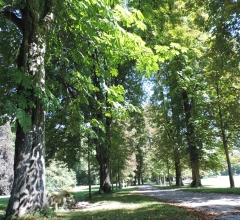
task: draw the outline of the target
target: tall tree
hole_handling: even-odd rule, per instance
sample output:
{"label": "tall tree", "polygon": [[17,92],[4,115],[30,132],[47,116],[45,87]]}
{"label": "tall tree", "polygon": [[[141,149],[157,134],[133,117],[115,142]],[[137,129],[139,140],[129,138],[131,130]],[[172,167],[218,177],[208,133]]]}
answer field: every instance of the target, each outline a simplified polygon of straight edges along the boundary
{"label": "tall tree", "polygon": [[[4,89],[8,89],[5,96],[0,98],[5,101],[0,111],[5,120],[16,120],[16,130],[14,179],[13,188],[5,217],[12,215],[19,217],[27,213],[41,210],[45,205],[45,139],[45,111],[48,111],[49,103],[54,105],[51,93],[45,84],[45,64],[56,66],[50,70],[59,71],[58,65],[62,65],[66,73],[70,85],[79,78],[84,71],[91,73],[92,64],[90,56],[94,50],[100,50],[102,54],[107,53],[108,57],[113,62],[108,62],[109,69],[108,73],[115,74],[118,62],[123,57],[137,60],[136,68],[148,72],[154,71],[156,67],[156,59],[152,51],[146,47],[141,38],[124,30],[117,21],[121,21],[126,26],[138,26],[138,13],[132,13],[132,17],[127,16],[127,11],[121,6],[116,6],[113,11],[104,1],[65,1],[58,4],[51,0],[41,1],[23,0],[12,2],[8,0],[0,2],[1,12],[1,17],[8,19],[7,24],[2,22],[1,34],[9,35],[16,40],[6,42],[17,47],[20,43],[19,52],[14,51],[17,56],[16,63],[13,58],[9,64],[6,60],[6,53],[2,49],[0,53],[3,57],[3,62],[8,65],[1,66],[1,77],[8,73],[15,78],[8,78],[9,87],[5,86]],[[46,45],[51,45],[50,51],[55,51],[48,55],[45,63]],[[67,90],[79,98],[80,85],[76,90]],[[98,64],[99,75],[103,74],[102,64]],[[57,10],[57,14],[53,29],[51,26]],[[83,63],[87,65],[84,70],[78,67]],[[71,104],[72,109],[78,110],[78,105]],[[80,115],[78,111],[73,111],[76,115]],[[51,90],[54,85],[47,85]],[[1,38],[1,41],[6,41],[6,38]],[[144,56],[140,55],[144,49]],[[85,53],[80,53],[83,48]],[[91,50],[88,50],[90,42]],[[56,97],[61,100],[62,96]]]}
{"label": "tall tree", "polygon": [[[53,21],[53,1],[35,1],[27,0],[25,1],[16,1],[13,6],[7,1],[1,4],[1,15],[15,24],[15,28],[21,33],[22,38],[14,70],[16,79],[15,84],[15,90],[13,94],[15,100],[13,104],[16,111],[16,135],[15,148],[14,171],[14,180],[11,195],[6,213],[6,216],[14,215],[19,217],[29,212],[35,212],[40,210],[46,204],[45,191],[45,160],[44,156],[45,148],[44,134],[45,126],[45,121],[44,110],[45,110],[43,98],[46,97],[45,82],[45,68],[44,63],[48,34],[51,29],[51,25]],[[5,72],[11,71],[6,67]]]}

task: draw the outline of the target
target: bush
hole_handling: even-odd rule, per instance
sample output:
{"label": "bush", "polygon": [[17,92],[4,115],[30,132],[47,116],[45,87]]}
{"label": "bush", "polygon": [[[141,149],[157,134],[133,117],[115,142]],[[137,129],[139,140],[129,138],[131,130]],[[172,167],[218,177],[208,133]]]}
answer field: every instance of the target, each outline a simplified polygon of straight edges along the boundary
{"label": "bush", "polygon": [[13,151],[14,153],[13,143],[14,145],[13,134],[11,133],[10,124],[8,123],[0,127],[0,195],[9,195],[11,191],[13,180],[13,176],[14,170],[13,172],[14,155]]}
{"label": "bush", "polygon": [[63,162],[55,161],[55,160],[50,163],[49,167],[46,168],[46,184],[47,190],[52,191],[54,191],[58,189],[65,189],[67,188],[76,186],[76,175],[74,171],[70,169],[67,168],[66,164],[62,163]]}

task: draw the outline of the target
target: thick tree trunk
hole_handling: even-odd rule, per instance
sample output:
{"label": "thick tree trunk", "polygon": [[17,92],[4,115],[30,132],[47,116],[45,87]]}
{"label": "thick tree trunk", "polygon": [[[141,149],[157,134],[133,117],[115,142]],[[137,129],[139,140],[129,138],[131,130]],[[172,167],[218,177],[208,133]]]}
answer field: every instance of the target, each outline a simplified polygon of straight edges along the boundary
{"label": "thick tree trunk", "polygon": [[31,83],[26,86],[22,84],[28,82],[24,80],[18,85],[17,92],[21,98],[22,94],[27,100],[28,105],[24,108],[19,104],[18,108],[24,110],[25,114],[31,119],[31,125],[26,129],[20,121],[17,121],[17,125],[15,147],[14,170],[14,180],[10,198],[5,217],[14,216],[20,217],[31,212],[33,215],[36,211],[40,211],[46,204],[45,191],[45,120],[43,104],[39,97],[41,93],[44,93],[45,79],[44,59],[46,50],[46,38],[47,28],[52,17],[48,17],[48,12],[44,9],[46,9],[48,1],[44,1],[46,5],[38,3],[41,1],[32,0],[28,0],[24,9],[22,11],[22,17],[19,22],[23,37],[18,58],[17,63],[19,69]]}
{"label": "thick tree trunk", "polygon": [[183,185],[182,177],[181,164],[179,160],[175,160],[175,168],[176,182],[176,186],[183,186],[184,184]]}
{"label": "thick tree trunk", "polygon": [[[111,138],[111,127],[112,119],[107,117],[106,116],[105,122],[106,136],[105,144],[98,143],[100,144],[96,145],[98,146],[97,153],[97,157],[100,167],[100,187],[99,192],[103,193],[107,193],[111,192],[111,177],[110,158]],[[107,102],[107,97],[106,100]]]}
{"label": "thick tree trunk", "polygon": [[46,205],[45,190],[45,160],[44,155],[45,151],[44,134],[44,118],[43,111],[42,112],[40,108],[34,115],[35,117],[39,117],[39,122],[31,126],[31,128],[28,132],[24,133],[22,128],[18,123],[16,135],[15,149],[14,172],[14,180],[11,195],[6,213],[6,216],[14,215],[20,217],[27,213],[33,213],[42,209]]}
{"label": "thick tree trunk", "polygon": [[101,153],[102,154],[98,154],[97,157],[99,163],[100,169],[100,185],[99,192],[102,193],[107,193],[111,192],[111,188],[110,173],[110,161],[109,157],[108,157]]}
{"label": "thick tree trunk", "polygon": [[191,165],[192,171],[192,183],[189,185],[192,187],[202,187],[200,175],[199,158],[199,153],[196,145],[195,136],[194,126],[192,122],[191,123],[192,108],[193,100],[190,100],[186,91],[182,91],[182,95],[184,104],[185,118],[187,131],[186,136],[187,134],[187,139],[189,151]]}
{"label": "thick tree trunk", "polygon": [[195,152],[197,152],[197,148],[192,146],[190,150],[191,152],[190,151],[190,156],[192,171],[192,181],[190,185],[192,187],[200,187],[202,186],[201,181],[200,174],[199,170],[200,170],[199,166],[199,162],[198,153]]}

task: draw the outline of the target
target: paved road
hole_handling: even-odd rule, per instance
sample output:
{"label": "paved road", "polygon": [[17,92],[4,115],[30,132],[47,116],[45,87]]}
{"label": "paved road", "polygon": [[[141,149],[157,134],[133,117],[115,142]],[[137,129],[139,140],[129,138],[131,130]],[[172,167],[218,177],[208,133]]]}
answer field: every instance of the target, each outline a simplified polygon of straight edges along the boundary
{"label": "paved road", "polygon": [[155,188],[149,185],[139,186],[139,193],[143,194],[148,196],[157,198],[158,200],[170,203],[176,203],[176,205],[192,208],[199,211],[203,211],[208,214],[212,216],[217,220],[240,220],[240,195],[229,194],[209,193],[204,193],[192,192],[182,191],[178,189],[163,190]]}

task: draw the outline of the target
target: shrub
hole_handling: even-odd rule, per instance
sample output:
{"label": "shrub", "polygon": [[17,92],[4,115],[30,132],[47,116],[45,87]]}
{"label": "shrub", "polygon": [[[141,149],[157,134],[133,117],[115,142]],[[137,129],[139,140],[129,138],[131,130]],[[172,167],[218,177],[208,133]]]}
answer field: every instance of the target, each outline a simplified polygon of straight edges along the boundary
{"label": "shrub", "polygon": [[9,195],[12,187],[13,180],[13,176],[14,170],[13,172],[14,154],[14,147],[13,149],[14,142],[14,138],[12,132],[11,134],[10,124],[8,123],[0,127],[0,195]]}
{"label": "shrub", "polygon": [[50,163],[49,167],[46,168],[46,184],[47,190],[52,191],[54,191],[58,189],[65,189],[67,188],[76,186],[76,173],[72,170],[67,168],[66,164],[62,163],[63,162],[55,161],[55,160]]}

